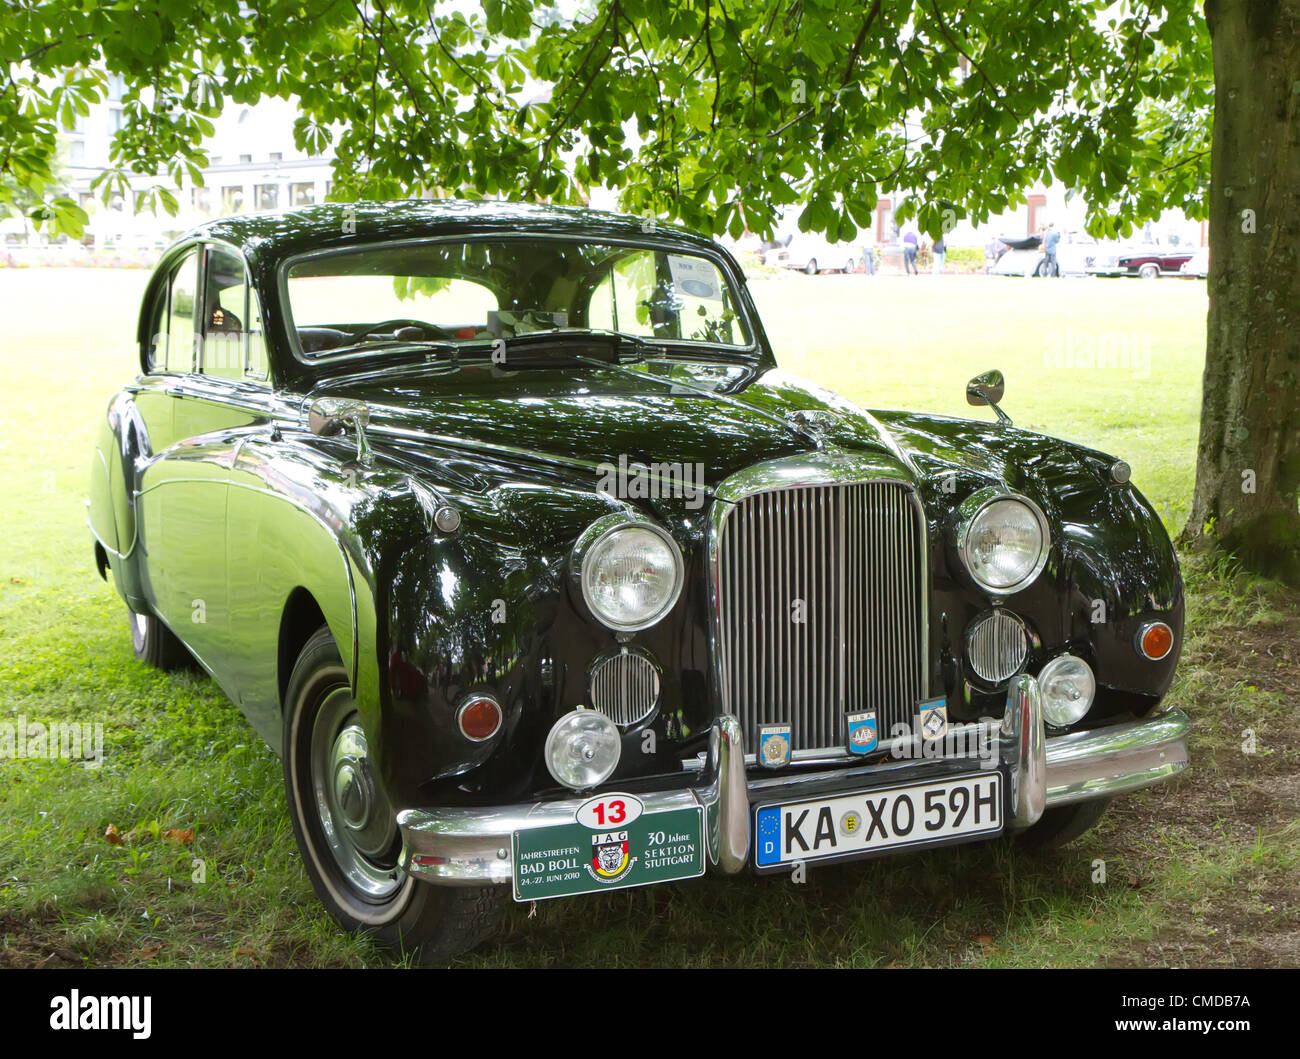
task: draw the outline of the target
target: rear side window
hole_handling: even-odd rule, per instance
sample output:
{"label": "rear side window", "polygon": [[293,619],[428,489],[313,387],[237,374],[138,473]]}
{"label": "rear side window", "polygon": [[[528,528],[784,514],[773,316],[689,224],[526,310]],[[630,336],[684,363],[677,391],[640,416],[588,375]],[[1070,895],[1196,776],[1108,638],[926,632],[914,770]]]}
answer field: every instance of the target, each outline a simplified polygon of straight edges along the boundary
{"label": "rear side window", "polygon": [[199,355],[195,327],[195,313],[199,255],[196,249],[186,254],[171,276],[165,366],[169,372],[190,372],[199,370]]}
{"label": "rear side window", "polygon": [[247,315],[247,286],[242,258],[232,250],[221,246],[208,246],[206,250],[206,265],[204,275],[204,293],[201,317],[203,348],[202,369],[205,374],[234,380],[243,379],[246,362],[246,334],[243,321]]}

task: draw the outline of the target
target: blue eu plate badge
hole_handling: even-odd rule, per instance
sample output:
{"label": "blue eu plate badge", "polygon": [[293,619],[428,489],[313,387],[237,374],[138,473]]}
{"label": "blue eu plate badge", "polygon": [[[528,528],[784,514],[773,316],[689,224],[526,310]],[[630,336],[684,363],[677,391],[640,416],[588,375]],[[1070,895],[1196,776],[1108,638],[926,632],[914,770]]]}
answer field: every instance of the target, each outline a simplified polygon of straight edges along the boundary
{"label": "blue eu plate badge", "polygon": [[791,725],[765,725],[760,727],[759,761],[764,767],[777,768],[785,766],[790,761],[791,745]]}
{"label": "blue eu plate badge", "polygon": [[948,720],[946,710],[946,698],[941,697],[924,701],[919,704],[919,727],[921,738],[925,740],[935,740],[943,737],[948,729]]}
{"label": "blue eu plate badge", "polygon": [[875,711],[847,714],[847,742],[850,753],[857,754],[865,754],[875,749],[878,743],[877,719]]}

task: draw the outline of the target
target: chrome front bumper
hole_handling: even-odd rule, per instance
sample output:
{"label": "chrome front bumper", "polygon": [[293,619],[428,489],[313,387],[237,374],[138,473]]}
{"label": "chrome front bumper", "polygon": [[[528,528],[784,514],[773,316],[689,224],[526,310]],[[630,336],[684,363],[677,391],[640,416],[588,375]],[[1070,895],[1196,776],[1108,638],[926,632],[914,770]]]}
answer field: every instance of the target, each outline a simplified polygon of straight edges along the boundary
{"label": "chrome front bumper", "polygon": [[[1033,825],[1045,809],[1124,793],[1165,780],[1186,768],[1188,719],[1181,710],[1171,710],[1152,718],[1057,737],[1045,738],[1037,681],[1028,675],[1013,680],[1001,725],[993,728],[1000,760],[1011,780],[1007,825],[1015,831]],[[704,811],[709,869],[738,873],[750,859],[751,796],[778,785],[786,793],[798,787],[833,783],[847,791],[890,784],[892,773],[915,765],[908,761],[887,761],[863,766],[807,771],[772,772],[748,782],[739,722],[728,714],[714,723],[705,767],[695,786],[638,794],[647,815],[700,806]],[[403,840],[401,865],[410,875],[441,885],[509,884],[513,879],[512,838],[514,832],[572,823],[586,797],[495,808],[407,809],[397,816]]]}

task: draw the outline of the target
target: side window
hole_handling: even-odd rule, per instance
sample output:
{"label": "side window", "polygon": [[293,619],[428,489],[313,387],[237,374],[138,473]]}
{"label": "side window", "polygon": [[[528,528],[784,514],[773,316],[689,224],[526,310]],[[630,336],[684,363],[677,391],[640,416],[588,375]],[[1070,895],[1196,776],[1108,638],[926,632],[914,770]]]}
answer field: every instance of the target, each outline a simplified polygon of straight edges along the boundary
{"label": "side window", "polygon": [[146,342],[148,354],[147,364],[150,372],[166,370],[167,357],[168,300],[170,284],[170,276],[158,288],[151,307],[149,327]]}
{"label": "side window", "polygon": [[269,380],[269,368],[262,327],[259,299],[256,290],[249,286],[248,293],[247,313],[245,324],[247,331],[247,356],[245,374],[248,378],[260,380]]}
{"label": "side window", "polygon": [[172,274],[171,285],[166,362],[166,369],[173,372],[189,372],[198,370],[198,354],[194,323],[199,253],[195,250],[186,254]]}
{"label": "side window", "polygon": [[246,335],[243,322],[247,312],[247,285],[243,260],[240,255],[225,246],[207,246],[201,319],[203,341],[202,371],[207,375],[236,380],[243,379],[246,359]]}

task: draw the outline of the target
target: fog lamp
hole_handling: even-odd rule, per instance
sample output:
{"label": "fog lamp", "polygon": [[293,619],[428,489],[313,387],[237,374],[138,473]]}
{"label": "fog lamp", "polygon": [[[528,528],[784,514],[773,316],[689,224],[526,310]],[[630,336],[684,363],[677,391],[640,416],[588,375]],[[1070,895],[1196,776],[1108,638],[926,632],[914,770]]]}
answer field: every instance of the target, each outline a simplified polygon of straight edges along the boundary
{"label": "fog lamp", "polygon": [[548,770],[558,783],[576,790],[591,788],[605,781],[617,767],[621,753],[621,741],[617,725],[609,718],[596,710],[576,710],[561,717],[551,729],[546,742],[544,755]]}
{"label": "fog lamp", "polygon": [[1042,702],[1042,710],[1045,721],[1054,727],[1063,728],[1075,723],[1087,713],[1095,698],[1096,684],[1091,668],[1083,660],[1068,653],[1049,660],[1038,675]]}

